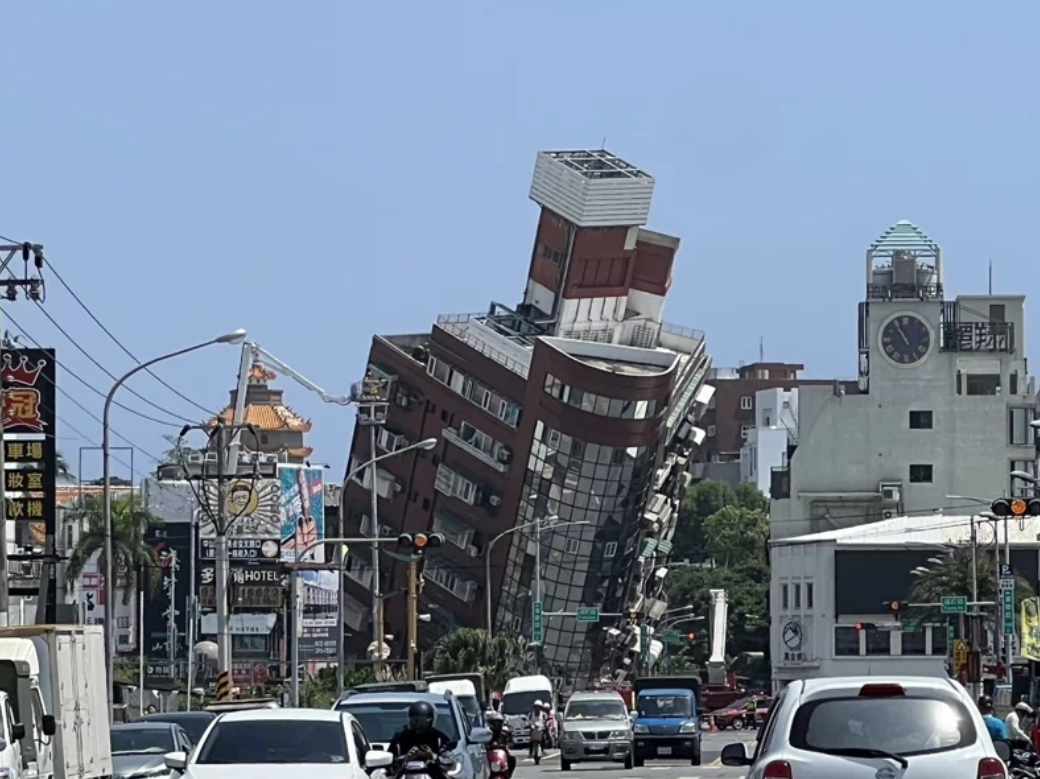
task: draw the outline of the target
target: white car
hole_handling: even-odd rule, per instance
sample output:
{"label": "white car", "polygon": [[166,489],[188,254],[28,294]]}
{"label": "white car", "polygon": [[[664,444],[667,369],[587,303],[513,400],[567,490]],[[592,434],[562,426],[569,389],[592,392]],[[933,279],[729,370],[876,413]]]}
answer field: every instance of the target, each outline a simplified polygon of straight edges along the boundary
{"label": "white car", "polygon": [[250,779],[279,772],[279,766],[299,766],[301,776],[311,779],[383,779],[377,775],[393,761],[389,753],[371,750],[368,740],[356,719],[350,713],[312,709],[254,709],[223,714],[212,722],[190,755],[183,752],[166,753],[163,760],[170,770],[184,771],[184,779]]}
{"label": "white car", "polygon": [[1007,773],[979,711],[963,686],[951,679],[927,677],[838,677],[793,681],[781,691],[771,707],[752,755],[746,743],[732,743],[723,748],[721,762],[727,766],[748,766],[747,779],[1005,779]]}

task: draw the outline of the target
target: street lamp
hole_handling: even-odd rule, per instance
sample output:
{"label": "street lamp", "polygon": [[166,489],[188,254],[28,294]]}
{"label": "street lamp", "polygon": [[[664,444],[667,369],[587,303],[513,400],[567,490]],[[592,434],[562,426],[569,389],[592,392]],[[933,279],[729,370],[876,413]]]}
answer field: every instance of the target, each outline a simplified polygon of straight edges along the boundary
{"label": "street lamp", "polygon": [[177,357],[217,344],[237,344],[243,342],[247,333],[243,328],[209,340],[157,357],[139,364],[116,380],[105,398],[102,426],[103,488],[104,548],[104,593],[107,612],[104,623],[104,633],[106,656],[108,715],[111,722],[113,717],[113,693],[115,644],[114,637],[114,583],[113,532],[111,510],[110,462],[111,448],[110,413],[116,393],[130,378],[156,364]]}
{"label": "street lamp", "polygon": [[[489,641],[493,636],[492,603],[491,572],[491,553],[494,546],[499,540],[516,532],[532,527],[538,527],[539,537],[542,523],[550,522],[546,529],[551,529],[561,525],[575,526],[591,524],[588,520],[573,522],[561,520],[558,515],[552,515],[523,523],[500,533],[490,540],[485,550],[485,584],[486,632]],[[536,563],[535,577],[540,577],[539,562]],[[540,593],[536,593],[536,597],[540,597]],[[540,537],[536,543],[540,543]]]}
{"label": "street lamp", "polygon": [[[380,461],[416,450],[430,451],[439,444],[438,438],[428,438],[373,458],[359,465],[347,473],[343,480],[340,493],[339,514],[340,530],[342,534],[345,524],[345,497],[350,481],[358,474],[368,468],[372,468],[370,489],[375,496],[377,489],[377,480],[374,466]],[[340,557],[341,567],[339,572],[338,593],[338,618],[339,643],[338,686],[341,695],[345,685],[345,654],[343,650],[343,637],[345,617],[345,594],[343,590],[343,567],[345,563],[344,556],[341,551]],[[373,536],[379,536],[378,518],[373,514]],[[379,620],[378,613],[373,613],[374,623],[378,624]],[[378,583],[373,581],[373,591],[378,593]],[[294,692],[294,702],[298,697],[298,679],[297,688]],[[379,555],[379,548],[373,549],[373,555]],[[372,502],[378,501],[377,496]]]}

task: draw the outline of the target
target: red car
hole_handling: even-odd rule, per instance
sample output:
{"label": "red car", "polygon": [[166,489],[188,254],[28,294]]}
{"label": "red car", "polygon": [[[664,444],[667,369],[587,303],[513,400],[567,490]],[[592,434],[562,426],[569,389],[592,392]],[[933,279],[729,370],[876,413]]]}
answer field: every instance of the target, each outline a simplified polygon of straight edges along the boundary
{"label": "red car", "polygon": [[717,728],[723,730],[730,728],[737,730],[748,728],[758,728],[762,723],[767,715],[772,699],[767,696],[755,695],[735,701],[728,707],[719,710],[711,714]]}

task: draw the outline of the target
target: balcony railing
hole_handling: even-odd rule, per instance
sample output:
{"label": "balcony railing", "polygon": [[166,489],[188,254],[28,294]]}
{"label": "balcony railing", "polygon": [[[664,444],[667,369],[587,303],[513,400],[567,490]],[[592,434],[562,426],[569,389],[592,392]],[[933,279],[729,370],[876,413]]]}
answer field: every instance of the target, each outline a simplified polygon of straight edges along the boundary
{"label": "balcony railing", "polygon": [[[529,365],[521,362],[492,345],[491,341],[497,338],[508,339],[487,327],[483,322],[484,314],[462,314],[460,315],[438,315],[437,326],[471,348],[526,379],[529,374]],[[465,325],[471,325],[484,330],[472,330]],[[527,348],[520,344],[516,344],[520,348]]]}
{"label": "balcony railing", "polygon": [[941,350],[947,352],[986,352],[1015,353],[1014,323],[1004,322],[945,322],[942,327],[942,339]]}
{"label": "balcony railing", "polygon": [[463,449],[490,467],[500,472],[504,473],[508,471],[509,466],[495,457],[484,452],[467,441],[453,428],[448,427],[442,431],[443,437],[457,446]]}
{"label": "balcony railing", "polygon": [[867,284],[866,293],[867,300],[877,301],[900,300],[941,300],[943,296],[943,285],[939,283],[925,284],[909,283],[891,284]]}

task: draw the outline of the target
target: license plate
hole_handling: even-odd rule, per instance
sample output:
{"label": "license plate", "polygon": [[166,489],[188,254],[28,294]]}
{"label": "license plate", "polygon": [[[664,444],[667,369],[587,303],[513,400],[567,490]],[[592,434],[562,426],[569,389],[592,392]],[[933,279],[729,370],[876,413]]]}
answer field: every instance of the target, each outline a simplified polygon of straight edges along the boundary
{"label": "license plate", "polygon": [[607,747],[606,744],[595,743],[597,744],[591,744],[587,747],[589,752],[605,752]]}
{"label": "license plate", "polygon": [[657,753],[662,756],[667,756],[672,754],[672,747],[658,747]]}

